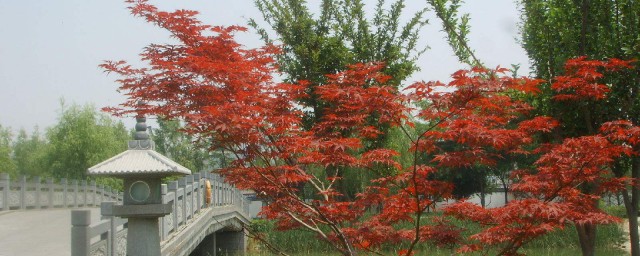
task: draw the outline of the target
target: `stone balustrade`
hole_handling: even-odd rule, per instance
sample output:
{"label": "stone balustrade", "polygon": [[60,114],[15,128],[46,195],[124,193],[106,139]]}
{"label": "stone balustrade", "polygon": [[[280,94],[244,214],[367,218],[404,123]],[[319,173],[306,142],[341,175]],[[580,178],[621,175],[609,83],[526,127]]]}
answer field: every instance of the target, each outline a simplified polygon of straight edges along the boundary
{"label": "stone balustrade", "polygon": [[[239,190],[224,182],[220,175],[203,172],[183,177],[178,180],[169,182],[162,185],[162,203],[171,204],[173,209],[170,214],[160,218],[160,239],[164,242],[173,238],[175,234],[189,226],[193,220],[198,218],[203,209],[210,208],[232,207],[246,218],[249,219],[249,203]],[[125,255],[126,248],[127,220],[116,217],[107,217],[98,223],[90,223],[89,211],[78,210],[72,213],[72,255]],[[210,181],[212,193],[211,204],[206,204],[206,180]],[[103,204],[116,203],[114,202],[106,202]]]}
{"label": "stone balustrade", "polygon": [[39,177],[28,179],[23,175],[17,180],[11,180],[9,175],[5,173],[0,173],[0,211],[64,208],[93,207],[99,206],[102,202],[111,201],[122,201],[122,195],[116,190],[96,184],[94,180],[89,183],[85,180],[82,181],[62,179],[57,183],[51,178],[43,179]]}

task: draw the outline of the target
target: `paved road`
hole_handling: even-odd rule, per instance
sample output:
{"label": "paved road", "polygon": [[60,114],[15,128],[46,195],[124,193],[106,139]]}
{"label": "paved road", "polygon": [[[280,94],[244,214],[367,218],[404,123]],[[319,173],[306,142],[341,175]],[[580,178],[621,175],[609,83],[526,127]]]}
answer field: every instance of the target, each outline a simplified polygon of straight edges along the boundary
{"label": "paved road", "polygon": [[[71,254],[70,249],[71,223],[71,209],[55,209],[51,210],[38,210],[20,211],[0,212],[0,256],[67,256]],[[86,208],[91,210],[92,224],[100,220],[100,208]]]}

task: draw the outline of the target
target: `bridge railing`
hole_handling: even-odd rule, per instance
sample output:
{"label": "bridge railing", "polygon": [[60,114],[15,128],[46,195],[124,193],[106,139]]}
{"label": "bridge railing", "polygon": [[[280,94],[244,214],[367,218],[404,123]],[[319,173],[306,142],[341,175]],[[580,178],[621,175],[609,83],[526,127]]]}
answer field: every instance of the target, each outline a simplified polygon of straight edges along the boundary
{"label": "bridge railing", "polygon": [[122,195],[116,190],[96,184],[94,180],[89,183],[85,180],[82,181],[62,179],[57,183],[51,178],[43,179],[39,177],[34,177],[28,180],[26,176],[22,176],[17,180],[12,181],[7,173],[0,173],[0,211],[39,209],[88,207],[99,206],[101,202],[110,201],[122,201]]}
{"label": "bridge railing", "polygon": [[[160,218],[159,223],[160,236],[162,241],[169,239],[174,232],[179,231],[189,225],[192,219],[196,218],[199,212],[203,209],[211,207],[220,207],[235,206],[244,216],[249,216],[249,204],[240,191],[232,186],[224,182],[223,178],[216,174],[204,172],[183,177],[178,180],[169,182],[162,185],[162,202],[174,205],[170,214]],[[127,220],[115,217],[108,217],[94,224],[80,221],[74,222],[73,229],[80,229],[79,234],[86,234],[77,239],[72,236],[72,255],[125,255],[126,250]],[[211,204],[206,204],[206,179],[210,182],[212,193]]]}

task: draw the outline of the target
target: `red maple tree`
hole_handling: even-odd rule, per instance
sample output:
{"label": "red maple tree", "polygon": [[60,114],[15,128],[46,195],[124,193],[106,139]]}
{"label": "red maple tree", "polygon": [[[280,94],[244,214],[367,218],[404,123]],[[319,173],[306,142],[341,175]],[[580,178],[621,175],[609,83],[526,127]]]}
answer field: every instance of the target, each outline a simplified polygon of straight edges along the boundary
{"label": "red maple tree", "polygon": [[[267,46],[257,49],[246,49],[233,40],[233,33],[245,30],[240,27],[219,27],[204,25],[195,18],[196,11],[161,12],[144,0],[130,0],[132,13],[170,31],[178,43],[147,46],[141,55],[149,68],[135,68],[122,61],[105,62],[101,67],[120,76],[120,89],[130,98],[119,107],[106,109],[117,115],[135,114],[156,115],[183,120],[187,125],[185,131],[210,143],[211,150],[222,149],[235,155],[235,161],[220,171],[227,180],[241,189],[252,189],[270,203],[260,213],[268,219],[276,220],[279,229],[303,228],[315,233],[344,255],[354,255],[361,251],[377,253],[383,245],[405,242],[407,248],[398,248],[399,254],[412,255],[417,244],[427,242],[450,247],[467,240],[461,237],[462,229],[449,223],[446,218],[434,218],[426,223],[425,211],[441,201],[452,198],[453,184],[434,179],[433,174],[439,170],[454,167],[495,166],[504,154],[530,154],[537,133],[548,132],[558,124],[549,117],[530,117],[531,106],[513,96],[536,93],[540,80],[507,76],[505,68],[460,70],[452,75],[453,81],[445,85],[438,82],[418,82],[401,92],[386,84],[389,78],[381,73],[383,63],[357,64],[340,73],[327,75],[327,83],[315,91],[327,105],[322,119],[310,129],[303,129],[300,98],[305,97],[304,83],[292,84],[274,82],[276,46]],[[476,250],[485,245],[504,244],[503,255],[514,254],[521,245],[542,234],[567,223],[607,223],[616,220],[594,209],[592,202],[597,199],[597,193],[587,194],[574,187],[578,184],[599,181],[597,192],[618,189],[627,180],[621,179],[600,180],[612,158],[629,151],[622,145],[612,143],[603,136],[567,140],[562,144],[541,150],[536,172],[519,171],[515,178],[521,182],[514,189],[530,194],[530,198],[513,202],[500,209],[484,209],[464,202],[448,207],[446,212],[457,217],[469,219],[490,227],[470,238],[482,242],[466,245],[461,251]],[[393,170],[390,175],[370,181],[370,185],[353,200],[348,201],[334,188],[346,170],[365,172],[382,166]],[[374,115],[381,126],[395,127],[404,130],[412,145],[409,152],[399,152],[389,149],[370,149],[364,146],[365,140],[377,138],[381,133],[370,121]],[[413,164],[402,166],[397,160],[397,155],[412,153]],[[610,137],[628,128],[623,122],[607,130]],[[455,151],[441,147],[443,142],[456,143]],[[414,103],[428,106],[416,109],[409,107]],[[410,228],[397,228],[400,223],[409,223]],[[304,190],[313,192],[311,197],[304,197]],[[420,162],[426,156],[430,156],[428,162]]]}
{"label": "red maple tree", "polygon": [[[521,199],[512,201],[504,207],[492,209],[485,209],[466,202],[455,204],[445,209],[447,213],[462,219],[466,219],[479,223],[486,228],[479,233],[471,236],[469,243],[459,250],[464,252],[499,247],[499,255],[518,255],[518,250],[529,241],[554,230],[563,228],[570,224],[576,227],[580,240],[583,255],[593,255],[595,243],[595,230],[597,225],[618,222],[618,218],[608,215],[598,208],[598,200],[606,193],[618,193],[634,182],[628,177],[617,177],[612,172],[612,165],[621,157],[637,154],[638,129],[628,121],[621,120],[604,123],[599,134],[566,139],[559,143],[543,145],[531,153],[541,154],[531,170],[514,170],[512,180],[517,183],[511,186],[513,191],[521,195]],[[588,60],[584,57],[569,60],[566,64],[566,74],[556,78],[551,88],[559,93],[553,99],[561,101],[601,100],[607,98],[608,86],[600,82],[604,71],[617,71],[623,69],[630,69],[632,61],[623,61],[616,59],[606,61]]]}

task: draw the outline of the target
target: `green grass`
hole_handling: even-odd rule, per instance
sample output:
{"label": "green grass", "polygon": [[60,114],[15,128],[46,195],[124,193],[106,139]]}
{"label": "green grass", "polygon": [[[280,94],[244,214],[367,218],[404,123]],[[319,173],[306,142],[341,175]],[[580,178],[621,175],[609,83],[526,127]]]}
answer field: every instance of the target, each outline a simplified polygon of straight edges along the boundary
{"label": "green grass", "polygon": [[[282,251],[292,255],[338,255],[329,245],[310,232],[302,230],[278,231],[274,231],[274,226],[272,222],[263,220],[256,220],[253,224],[253,229],[264,234],[268,241]],[[521,252],[527,255],[581,255],[578,240],[577,233],[573,227],[569,226],[562,230],[558,230],[541,237],[524,246]],[[596,255],[625,255],[625,253],[616,248],[626,240],[623,231],[619,226],[615,225],[604,225],[598,227],[596,246],[597,251]],[[448,249],[440,249],[427,243],[420,243],[416,248],[416,255],[451,255],[455,251]],[[473,223],[459,222],[455,225],[468,229],[464,232],[463,237],[467,236],[480,230],[480,227]],[[250,251],[250,255],[270,255],[265,247],[257,242],[253,242]],[[395,255],[395,248],[406,248],[406,246],[400,245],[387,245],[382,248],[383,254]]]}

